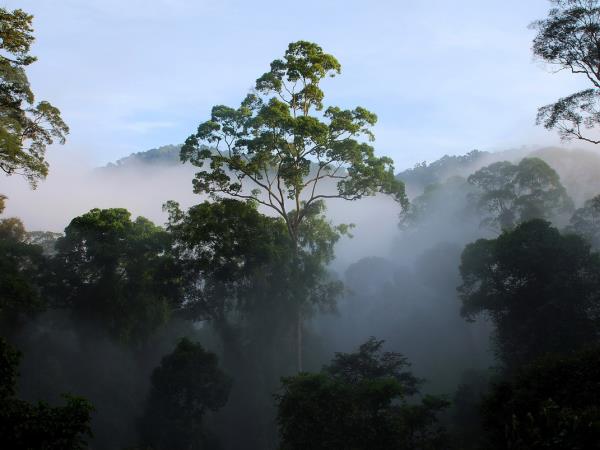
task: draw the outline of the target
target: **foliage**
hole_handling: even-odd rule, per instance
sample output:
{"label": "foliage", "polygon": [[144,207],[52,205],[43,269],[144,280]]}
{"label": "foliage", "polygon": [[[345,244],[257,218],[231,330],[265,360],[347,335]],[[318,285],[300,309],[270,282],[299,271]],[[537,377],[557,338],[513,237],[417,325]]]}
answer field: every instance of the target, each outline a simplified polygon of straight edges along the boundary
{"label": "foliage", "polygon": [[538,31],[533,43],[533,53],[544,61],[562,70],[566,69],[575,74],[583,74],[592,85],[592,88],[583,90],[560,99],[556,102],[539,108],[536,123],[542,124],[548,129],[556,129],[564,140],[568,140],[573,138],[596,144],[600,141],[585,135],[586,131],[597,126],[600,121],[600,110],[598,101],[600,97],[600,73],[598,69],[600,65],[600,7],[597,0],[551,0],[554,5],[546,19],[535,21],[531,26]]}
{"label": "foliage", "polygon": [[438,449],[444,439],[444,432],[437,424],[436,414],[448,405],[445,401],[435,397],[426,396],[420,403],[408,403],[407,398],[416,393],[419,382],[411,373],[405,370],[408,364],[405,358],[397,353],[380,351],[383,343],[372,338],[352,354],[337,353],[330,366],[325,366],[319,374],[301,373],[295,376],[282,379],[282,392],[276,396],[278,407],[278,421],[281,439],[281,449],[328,449],[332,448],[373,449]]}
{"label": "foliage", "polygon": [[599,332],[598,312],[600,305],[600,255],[590,252],[590,247],[581,237],[574,235],[562,235],[547,222],[538,219],[518,225],[513,231],[505,231],[496,239],[481,239],[467,246],[462,254],[460,270],[463,282],[459,289],[462,301],[462,315],[468,319],[472,319],[483,312],[490,317],[496,327],[495,351],[500,360],[510,372],[546,352],[569,352],[596,340]]}
{"label": "foliage", "polygon": [[494,385],[491,393],[484,402],[483,407],[484,424],[488,434],[488,448],[524,450],[549,449],[561,450],[565,449],[582,450],[597,448],[600,442],[600,351],[597,347],[588,349],[566,356],[549,355],[538,360],[518,373],[514,380]]}
{"label": "foliage", "polygon": [[218,366],[218,360],[216,355],[207,351],[199,344],[184,338],[177,345],[174,351],[163,358],[159,366],[153,371],[151,379],[152,383],[144,415],[140,421],[140,427],[143,445],[149,446],[155,449],[189,450],[205,448],[203,443],[207,438],[202,427],[202,419],[207,411],[216,411],[226,404],[231,386],[231,381]]}
{"label": "foliage", "polygon": [[473,199],[480,211],[487,215],[482,224],[496,229],[507,230],[522,222],[536,218],[545,219],[553,218],[557,214],[571,210],[572,202],[561,183],[558,175],[549,165],[539,158],[524,158],[517,166],[507,161],[494,163],[477,171],[468,178],[468,182],[478,188],[479,192],[473,195]]}
{"label": "foliage", "polygon": [[4,339],[0,338],[0,405],[0,446],[16,450],[40,449],[49,450],[57,450],[70,449],[77,450],[87,448],[86,437],[92,437],[90,425],[93,407],[89,402],[81,398],[65,395],[66,404],[64,406],[52,407],[45,403],[30,404],[15,397],[15,388],[20,354],[9,345]]}
{"label": "foliage", "polygon": [[174,239],[176,253],[183,266],[186,286],[182,312],[193,320],[209,320],[217,328],[226,346],[236,345],[232,319],[243,322],[258,312],[287,321],[294,320],[292,312],[296,309],[301,297],[305,315],[313,308],[331,308],[342,288],[339,282],[330,279],[325,265],[333,259],[333,247],[341,235],[347,231],[346,227],[332,227],[321,213],[321,203],[314,203],[308,212],[299,230],[297,249],[290,239],[285,222],[281,219],[266,216],[260,213],[255,202],[232,199],[220,199],[213,202],[204,202],[183,213],[176,202],[167,203],[166,208],[169,213],[168,229]]}
{"label": "foliage", "polygon": [[571,233],[575,233],[585,238],[591,244],[593,249],[600,250],[600,194],[586,201],[582,208],[577,209],[571,218],[567,231]]}
{"label": "foliage", "polygon": [[225,320],[230,311],[246,311],[251,308],[252,282],[259,276],[268,276],[267,271],[269,267],[273,269],[282,265],[291,252],[291,247],[283,221],[260,214],[254,204],[231,199],[223,199],[216,202],[204,202],[189,209],[187,213],[180,210],[178,203],[170,202],[165,206],[169,213],[168,231],[173,235],[177,257],[183,262],[190,289],[186,289],[186,299],[183,306],[188,316],[196,320]]}
{"label": "foliage", "polygon": [[76,318],[108,330],[114,337],[123,342],[142,342],[168,319],[170,312],[177,304],[181,297],[178,265],[170,251],[171,239],[168,233],[145,218],[139,217],[133,222],[127,209],[93,209],[87,213],[72,220],[66,229],[64,237],[58,239],[56,245],[57,253],[54,258],[55,284],[53,291],[55,301],[58,306],[69,308]]}
{"label": "foliage", "polygon": [[16,174],[23,175],[33,187],[48,174],[48,164],[45,160],[45,151],[47,146],[52,144],[55,140],[62,144],[69,129],[62,119],[59,110],[46,101],[36,102],[24,69],[37,59],[29,54],[30,47],[34,40],[31,24],[33,17],[19,9],[12,11],[0,7],[0,48],[2,52],[0,59],[0,169],[9,175]]}
{"label": "foliage", "polygon": [[6,218],[0,220],[0,326],[4,336],[13,335],[26,319],[43,310],[45,305],[41,291],[46,279],[47,272],[46,268],[47,264],[42,252],[42,247],[28,243],[25,229],[21,221],[16,218]]}
{"label": "foliage", "polygon": [[[323,108],[324,94],[319,85],[323,79],[340,73],[341,67],[337,60],[314,43],[299,41],[289,45],[283,59],[272,61],[270,70],[257,79],[255,92],[248,95],[237,109],[221,105],[213,107],[210,120],[200,124],[196,133],[187,139],[181,151],[181,159],[202,168],[208,163],[210,169],[198,172],[194,180],[194,191],[252,199],[275,211],[285,221],[293,241],[297,240],[301,223],[316,202],[328,198],[354,200],[381,192],[390,194],[402,204],[406,204],[403,184],[394,177],[392,160],[386,157],[376,157],[372,146],[359,140],[365,136],[369,141],[374,139],[371,129],[377,119],[374,114],[361,107],[350,110],[333,107]],[[321,188],[328,183],[335,183],[335,191],[330,193]],[[214,151],[200,145],[214,146]]]}

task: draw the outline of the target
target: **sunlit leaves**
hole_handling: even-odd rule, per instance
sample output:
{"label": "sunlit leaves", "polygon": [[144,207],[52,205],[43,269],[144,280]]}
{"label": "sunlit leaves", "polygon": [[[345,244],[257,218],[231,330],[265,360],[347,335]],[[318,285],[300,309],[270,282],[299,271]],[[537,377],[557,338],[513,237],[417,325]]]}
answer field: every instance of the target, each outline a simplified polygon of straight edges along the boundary
{"label": "sunlit leaves", "polygon": [[[355,200],[380,193],[391,194],[403,207],[407,204],[403,184],[395,179],[392,159],[375,156],[373,147],[364,142],[375,140],[371,128],[376,122],[377,116],[361,106],[351,110],[328,106],[322,113],[324,94],[318,85],[324,77],[337,75],[341,69],[339,62],[314,43],[299,41],[289,45],[283,59],[272,61],[271,70],[257,80],[255,92],[248,95],[237,109],[223,106],[214,107],[209,121],[200,124],[197,133],[189,137],[182,149],[181,158],[200,167],[210,166],[210,171],[206,169],[197,173],[194,182],[194,191],[251,199],[275,210],[286,222],[292,237],[296,240],[301,222],[306,215],[301,208],[310,208],[313,203],[328,198]],[[212,146],[216,149],[210,153],[202,145]],[[338,188],[332,192],[331,186]]]}

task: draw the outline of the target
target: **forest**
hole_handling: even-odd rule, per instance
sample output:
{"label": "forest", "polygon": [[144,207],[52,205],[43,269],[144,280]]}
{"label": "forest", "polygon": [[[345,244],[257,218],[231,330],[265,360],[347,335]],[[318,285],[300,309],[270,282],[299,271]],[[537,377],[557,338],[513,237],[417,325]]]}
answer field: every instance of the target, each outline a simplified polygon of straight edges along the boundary
{"label": "forest", "polygon": [[[374,130],[379,116],[361,105],[350,109],[329,104],[327,90],[342,73],[342,62],[318,43],[302,40],[282,44],[282,53],[273,59],[237,106],[215,105],[183,142],[134,153],[85,175],[89,183],[114,186],[113,207],[88,206],[61,231],[28,229],[21,218],[7,214],[17,199],[0,185],[0,449],[236,450],[384,450],[459,450],[600,449],[600,153],[594,149],[600,142],[600,2],[596,0],[550,0],[547,16],[533,22],[532,56],[587,83],[586,88],[547,105],[535,105],[532,120],[564,141],[587,145],[586,149],[530,148],[494,152],[473,150],[402,170],[376,151]],[[20,9],[0,9],[0,180],[18,180],[34,198],[53,171],[45,152],[65,143],[71,130],[55,105],[37,98],[28,78],[35,36],[33,15]],[[134,214],[117,200],[117,192],[131,189],[131,198],[162,208],[165,223]],[[182,179],[187,192],[181,197],[173,186]],[[159,190],[174,196],[157,205]],[[37,202],[20,206],[35,213]],[[55,197],[56,208],[70,199]]]}

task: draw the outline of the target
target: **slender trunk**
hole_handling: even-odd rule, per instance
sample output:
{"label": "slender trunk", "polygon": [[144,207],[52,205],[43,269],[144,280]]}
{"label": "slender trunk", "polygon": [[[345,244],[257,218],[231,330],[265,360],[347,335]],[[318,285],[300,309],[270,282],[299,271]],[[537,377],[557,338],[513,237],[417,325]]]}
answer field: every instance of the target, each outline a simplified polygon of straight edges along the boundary
{"label": "slender trunk", "polygon": [[303,368],[303,331],[302,304],[304,299],[301,298],[301,294],[302,290],[300,284],[302,282],[301,271],[301,267],[299,255],[298,239],[296,230],[295,229],[292,236],[294,243],[294,262],[295,266],[294,271],[294,277],[295,279],[293,285],[295,301],[297,310],[296,313],[296,346],[297,368],[298,372],[302,372]]}
{"label": "slender trunk", "polygon": [[303,339],[302,332],[302,316],[300,304],[299,303],[297,314],[297,367],[299,373],[303,371],[303,363],[302,359],[303,355],[303,350],[302,346],[303,344],[302,337]]}

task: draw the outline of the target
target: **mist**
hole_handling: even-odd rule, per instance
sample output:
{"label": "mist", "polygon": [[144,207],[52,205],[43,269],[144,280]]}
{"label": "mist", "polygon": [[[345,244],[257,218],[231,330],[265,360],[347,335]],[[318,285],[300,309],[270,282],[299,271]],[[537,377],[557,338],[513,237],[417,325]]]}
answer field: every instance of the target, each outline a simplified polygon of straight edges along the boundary
{"label": "mist", "polygon": [[[469,0],[459,7],[390,5],[299,6],[291,22],[279,5],[228,4],[207,8],[172,1],[121,11],[93,1],[88,5],[29,5],[36,13],[0,8],[0,448],[87,450],[506,450],[600,448],[600,141],[599,0],[536,1],[535,5],[482,4]],[[299,40],[308,26],[323,43]],[[76,50],[63,51],[64,42],[80,42]]]}

